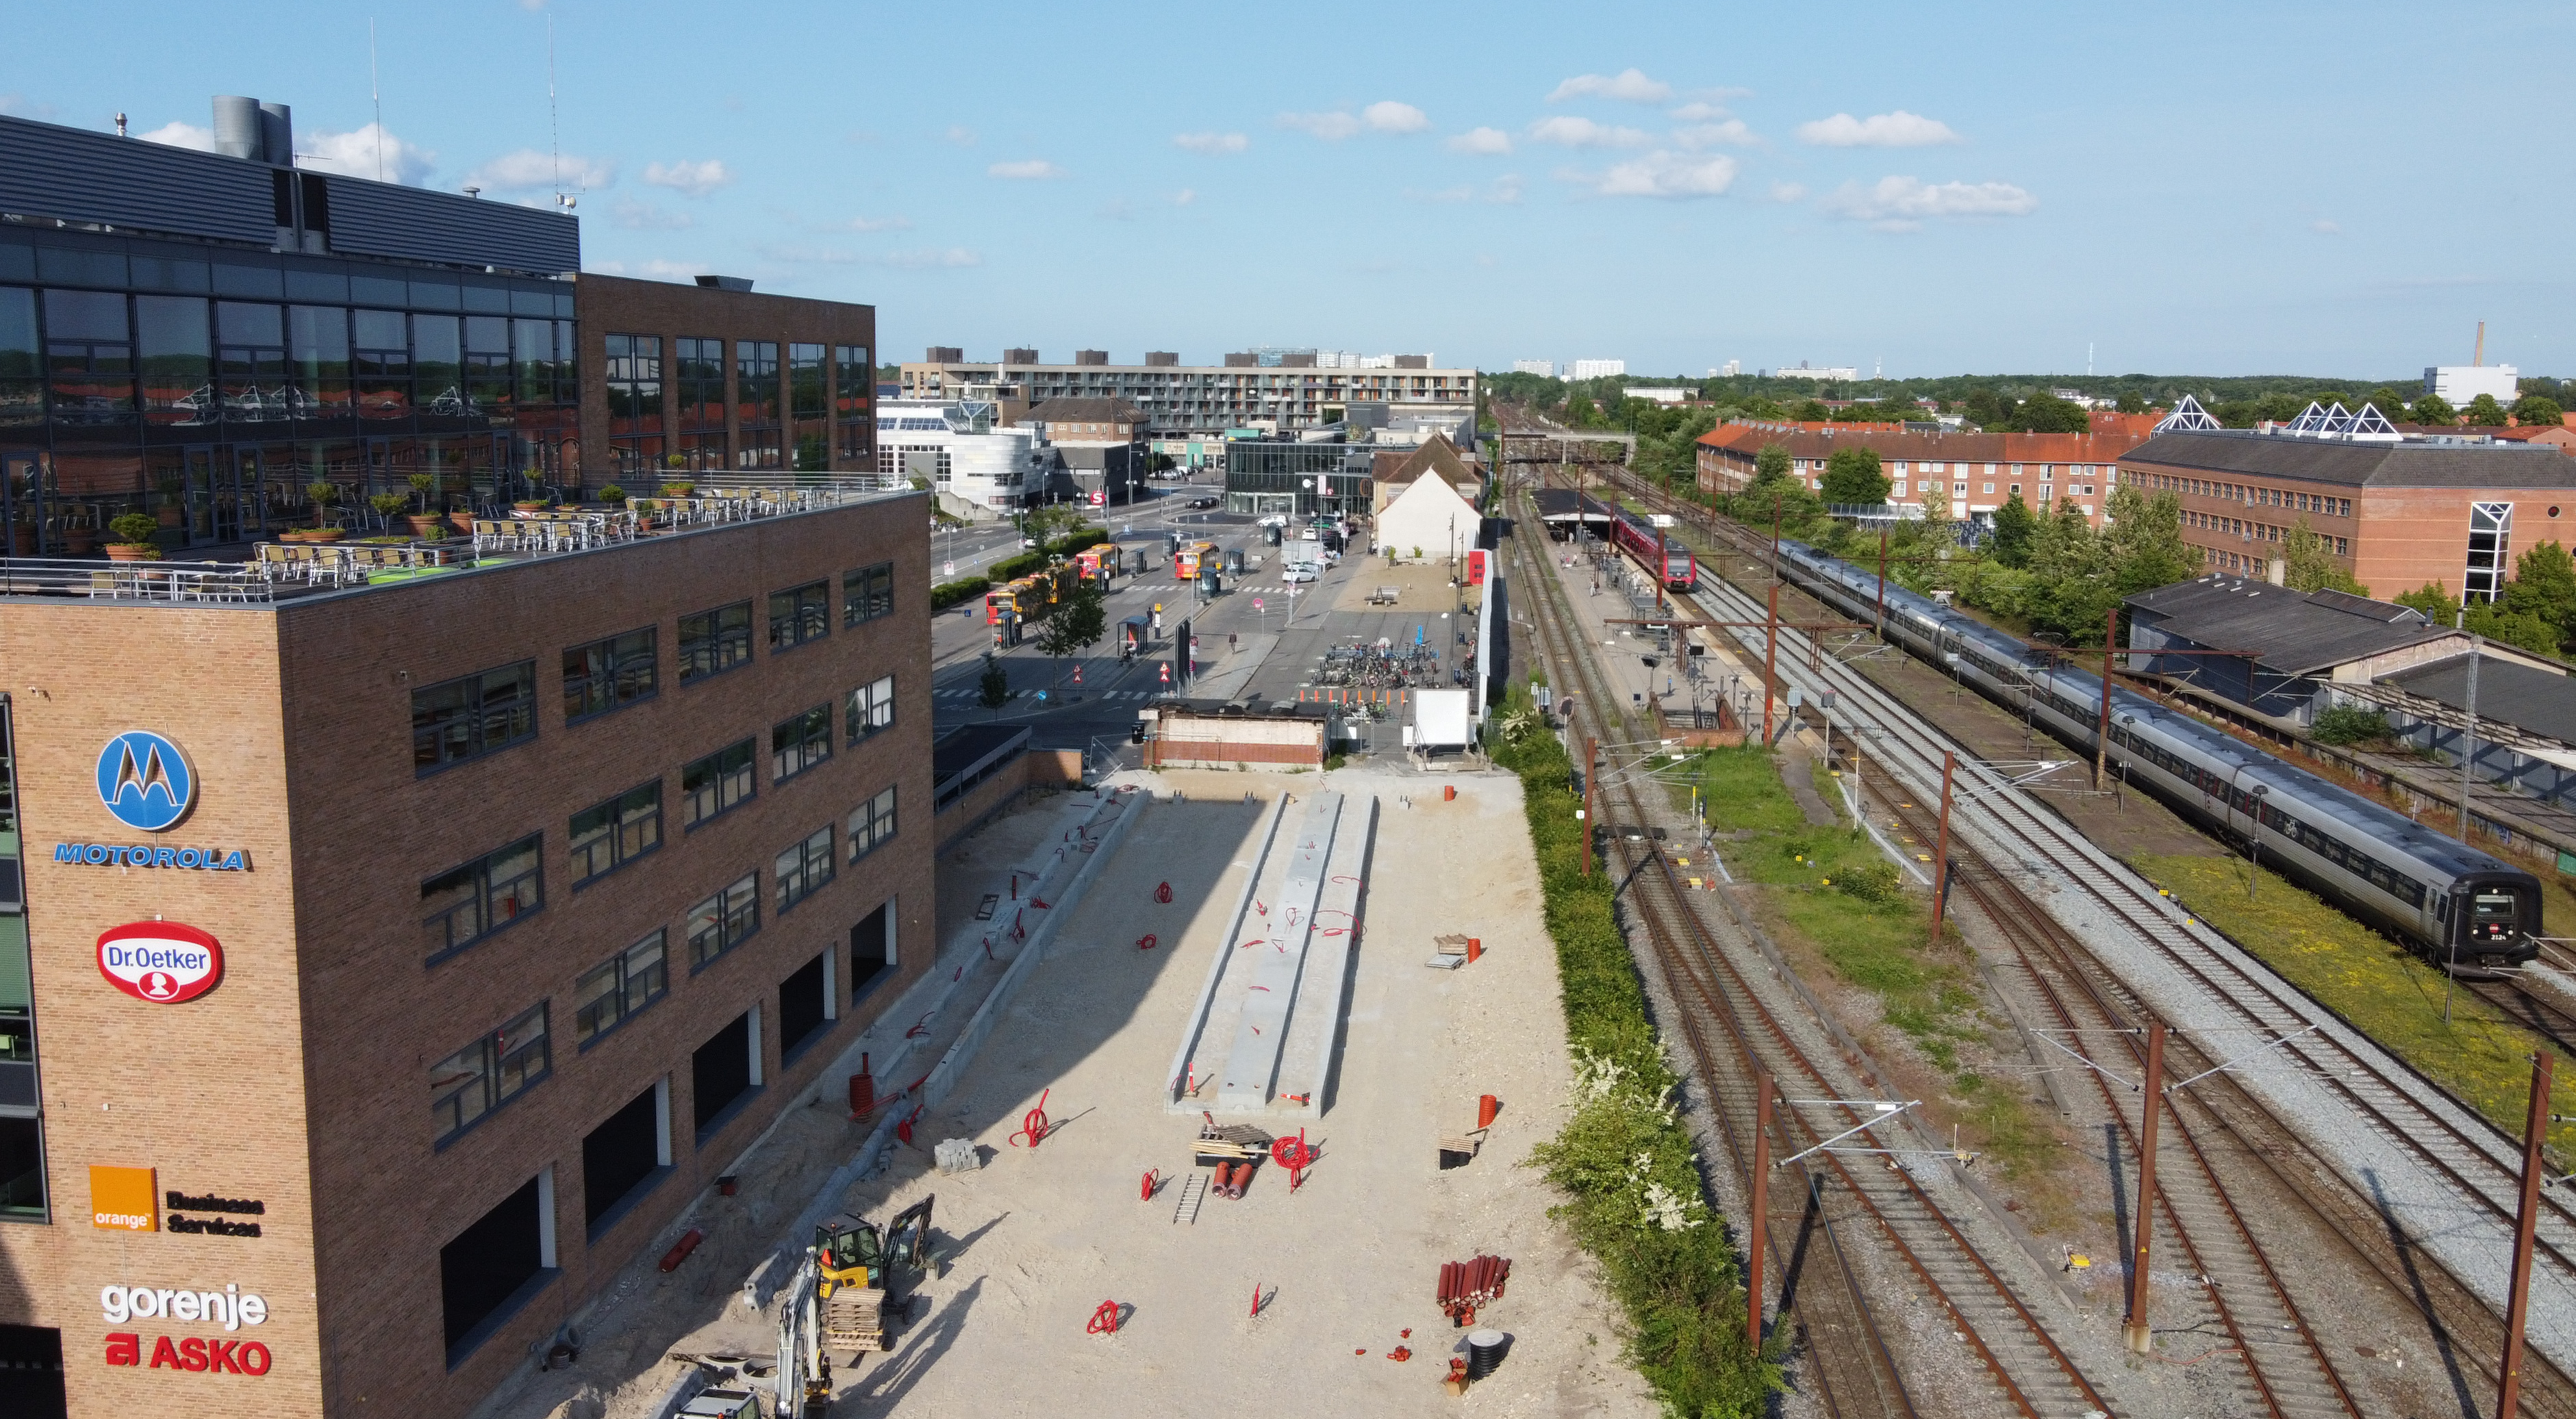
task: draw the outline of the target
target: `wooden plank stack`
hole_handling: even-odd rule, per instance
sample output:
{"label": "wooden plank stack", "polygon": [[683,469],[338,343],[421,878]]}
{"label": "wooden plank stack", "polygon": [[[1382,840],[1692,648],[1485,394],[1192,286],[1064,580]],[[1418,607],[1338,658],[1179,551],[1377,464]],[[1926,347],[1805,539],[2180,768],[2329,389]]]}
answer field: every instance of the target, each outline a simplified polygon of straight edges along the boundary
{"label": "wooden plank stack", "polygon": [[822,1324],[826,1348],[865,1351],[886,1349],[882,1321],[882,1311],[886,1293],[883,1288],[838,1287],[824,1300]]}

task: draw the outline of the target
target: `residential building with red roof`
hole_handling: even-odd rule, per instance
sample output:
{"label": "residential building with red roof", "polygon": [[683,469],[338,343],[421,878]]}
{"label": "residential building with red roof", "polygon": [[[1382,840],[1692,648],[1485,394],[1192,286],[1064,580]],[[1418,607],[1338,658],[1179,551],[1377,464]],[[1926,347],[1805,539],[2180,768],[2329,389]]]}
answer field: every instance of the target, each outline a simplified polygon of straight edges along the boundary
{"label": "residential building with red roof", "polygon": [[[2015,492],[2035,511],[2052,512],[2058,502],[2074,501],[2097,527],[2101,523],[2118,458],[2148,439],[2147,429],[2060,433],[1997,433],[1909,430],[1899,426],[1748,421],[1720,426],[1698,440],[1697,485],[1705,493],[1735,492],[1751,481],[1760,449],[1776,442],[1789,452],[1794,477],[1818,492],[1828,461],[1838,449],[1867,448],[1879,454],[1882,471],[1891,481],[1890,503],[1918,507],[1927,486],[1947,483],[1953,517],[1990,514]],[[2110,415],[2122,421],[2146,417]]]}

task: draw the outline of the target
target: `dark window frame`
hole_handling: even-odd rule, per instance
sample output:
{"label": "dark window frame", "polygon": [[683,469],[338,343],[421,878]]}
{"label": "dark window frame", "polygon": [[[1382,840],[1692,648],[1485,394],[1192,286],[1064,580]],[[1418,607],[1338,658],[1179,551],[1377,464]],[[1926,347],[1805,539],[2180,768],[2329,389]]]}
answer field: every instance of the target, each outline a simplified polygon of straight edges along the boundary
{"label": "dark window frame", "polygon": [[772,864],[776,895],[775,914],[782,917],[791,909],[832,884],[837,876],[836,827],[828,822],[819,829],[806,835],[777,855]]}
{"label": "dark window frame", "polygon": [[[456,1118],[434,1134],[434,1147],[440,1150],[552,1075],[550,1000],[538,1003],[430,1066],[433,1126],[437,1127],[444,1116]],[[479,1085],[483,1098],[472,1117],[461,1117],[450,1106]],[[531,1033],[517,1034],[532,1019],[536,1027]],[[535,1068],[526,1067],[532,1050],[535,1056]],[[455,1074],[471,1067],[473,1073]],[[519,1062],[514,1076],[513,1061]]]}
{"label": "dark window frame", "polygon": [[[751,663],[754,657],[751,640],[751,599],[744,599],[682,616],[679,620],[679,681],[683,686],[699,683]],[[691,633],[692,623],[702,623],[701,642],[693,648]],[[705,669],[695,668],[700,658],[708,662]],[[730,618],[736,614],[740,618],[737,625]]]}
{"label": "dark window frame", "polygon": [[[523,837],[422,881],[421,899],[471,883],[475,899],[435,911],[423,919],[423,926],[442,930],[447,940],[428,954],[426,964],[435,964],[484,941],[543,910],[544,904],[542,832]],[[506,890],[523,882],[531,885],[531,902],[494,919],[505,898]],[[524,851],[528,859],[526,871],[497,882],[494,875],[495,864]],[[457,916],[471,908],[485,924],[460,940],[454,928]]]}
{"label": "dark window frame", "polygon": [[848,815],[845,832],[848,843],[846,861],[852,866],[894,838],[898,831],[898,807],[897,786],[890,785],[879,793],[864,801]]}
{"label": "dark window frame", "polygon": [[829,637],[831,629],[829,579],[823,578],[771,593],[768,598],[768,651],[774,656]]}
{"label": "dark window frame", "polygon": [[[658,697],[658,626],[648,626],[565,648],[562,652],[566,724],[580,723]],[[640,677],[636,656],[640,639]]]}
{"label": "dark window frame", "polygon": [[[756,738],[746,737],[681,766],[683,834],[693,831],[756,798],[758,794],[757,766],[758,754]],[[690,775],[703,769],[715,775],[706,782],[714,789],[714,807],[703,814],[695,814],[698,792],[690,785]],[[738,775],[742,778],[739,795],[725,799],[726,784]],[[740,762],[730,766],[723,761],[739,752]]]}
{"label": "dark window frame", "polygon": [[[585,1051],[670,994],[670,954],[667,928],[657,928],[577,978],[574,1000],[576,1049]],[[601,1024],[597,1001],[615,1001],[615,1015]],[[590,993],[603,973],[609,977],[612,987],[604,993]],[[651,958],[639,968],[638,956],[650,947]]]}
{"label": "dark window frame", "polygon": [[774,725],[770,735],[771,781],[773,785],[782,784],[829,764],[834,752],[831,703],[825,701]]}
{"label": "dark window frame", "polygon": [[853,747],[893,727],[896,721],[894,690],[896,677],[890,673],[846,692],[843,713],[848,746]]}
{"label": "dark window frame", "polygon": [[[579,891],[589,884],[624,868],[660,849],[663,843],[662,822],[662,780],[657,777],[574,814],[568,822],[568,840],[572,863],[571,890]],[[596,866],[596,852],[591,853],[592,870],[584,872],[583,820],[596,814],[607,814],[603,840],[607,850],[606,866]],[[635,808],[629,801],[650,796],[650,817],[629,817]],[[630,847],[629,825],[646,825],[642,836],[649,839]]]}
{"label": "dark window frame", "polygon": [[842,626],[847,629],[894,614],[895,565],[891,560],[844,572],[842,580],[843,609]]}
{"label": "dark window frame", "polygon": [[[758,874],[756,869],[729,883],[711,896],[692,904],[684,918],[684,936],[689,949],[691,975],[701,972],[758,934],[761,928]],[[706,930],[699,929],[702,916],[707,920]],[[715,943],[710,950],[704,944],[711,941]]]}
{"label": "dark window frame", "polygon": [[[530,658],[417,688],[411,693],[415,777],[425,777],[538,738],[534,661]],[[460,698],[454,706],[432,708],[432,717],[424,719],[424,699],[453,692]],[[495,677],[516,677],[516,695],[494,697]],[[460,726],[470,746],[449,754],[448,747]],[[497,738],[490,732],[497,708],[502,730]]]}

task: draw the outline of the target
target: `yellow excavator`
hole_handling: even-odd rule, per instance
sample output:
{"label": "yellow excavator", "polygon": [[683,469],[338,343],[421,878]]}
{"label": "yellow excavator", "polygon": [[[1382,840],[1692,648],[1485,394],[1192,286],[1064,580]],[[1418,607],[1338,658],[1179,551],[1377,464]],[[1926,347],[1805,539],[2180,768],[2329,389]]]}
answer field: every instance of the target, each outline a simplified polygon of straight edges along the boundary
{"label": "yellow excavator", "polygon": [[923,1270],[934,1199],[926,1196],[881,1227],[847,1213],[838,1215],[816,1226],[813,1249],[816,1267],[816,1297],[821,1303],[820,1336],[826,1346],[854,1351],[886,1349],[882,1316],[897,1272]]}

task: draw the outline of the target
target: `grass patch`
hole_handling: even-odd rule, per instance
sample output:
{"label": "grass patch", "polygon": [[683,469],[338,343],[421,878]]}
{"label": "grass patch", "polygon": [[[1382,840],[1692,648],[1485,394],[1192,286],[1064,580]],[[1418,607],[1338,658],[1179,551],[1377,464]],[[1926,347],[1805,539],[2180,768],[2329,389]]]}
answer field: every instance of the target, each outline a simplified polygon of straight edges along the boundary
{"label": "grass patch", "polygon": [[[2523,1131],[2530,1094],[2530,1055],[2543,1041],[2476,995],[2463,990],[2451,996],[2451,1024],[2444,1024],[2444,973],[2267,868],[2260,875],[2253,900],[2247,900],[2247,864],[2239,857],[2139,855],[2132,864],[2210,925],[2517,1139]],[[2576,1070],[2561,1069],[2553,1088],[2552,1113],[2576,1117]],[[2576,1124],[2559,1124],[2552,1129],[2551,1144],[2563,1158],[2576,1143]]]}
{"label": "grass patch", "polygon": [[1519,776],[1542,888],[1546,926],[1556,947],[1569,1044],[1577,1064],[1577,1108],[1559,1135],[1541,1146],[1532,1159],[1568,1200],[1554,1211],[1602,1265],[1605,1283],[1625,1313],[1627,1356],[1671,1415],[1749,1417],[1763,1412],[1780,1381],[1775,1364],[1745,1344],[1745,1290],[1732,1243],[1706,1207],[1691,1139],[1668,1103],[1675,1083],[1646,1013],[1644,991],[1615,913],[1609,873],[1581,874],[1584,825],[1577,821],[1571,759],[1531,708],[1528,690],[1515,685],[1499,717],[1493,761]]}
{"label": "grass patch", "polygon": [[[1962,1046],[1987,1043],[1990,1031],[1971,972],[1952,948],[1929,945],[1928,903],[1904,889],[1904,877],[1857,824],[1811,825],[1780,777],[1782,760],[1758,747],[1713,750],[1703,755],[1702,783],[1713,827],[1751,834],[1721,848],[1737,881],[1759,885],[1781,924],[1844,981],[1879,998],[1884,1023],[1905,1035],[1942,1076],[1961,1106],[1956,1119],[2015,1181],[2025,1181],[2054,1160],[2057,1140],[2029,1112],[2024,1098],[1971,1072],[1961,1058]],[[1820,776],[1817,785],[1829,803],[1840,803],[1832,779]]]}

